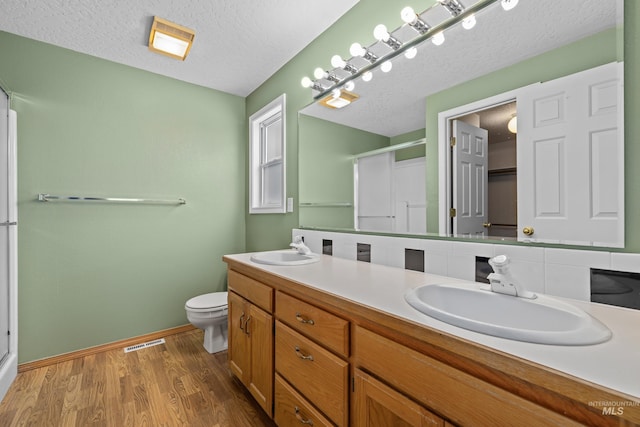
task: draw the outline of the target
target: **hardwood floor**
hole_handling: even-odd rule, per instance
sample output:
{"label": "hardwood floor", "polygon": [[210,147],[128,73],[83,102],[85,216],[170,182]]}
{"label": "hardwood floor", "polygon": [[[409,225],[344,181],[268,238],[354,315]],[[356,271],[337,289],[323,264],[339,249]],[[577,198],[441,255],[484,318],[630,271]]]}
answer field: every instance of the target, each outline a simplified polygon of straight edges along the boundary
{"label": "hardwood floor", "polygon": [[165,337],[167,343],[124,354],[123,349],[112,350],[20,373],[0,405],[0,426],[105,426],[109,427],[174,426],[204,427],[225,426],[275,426],[236,378],[232,376],[227,367],[227,352],[211,355],[202,347],[203,333],[199,329]]}

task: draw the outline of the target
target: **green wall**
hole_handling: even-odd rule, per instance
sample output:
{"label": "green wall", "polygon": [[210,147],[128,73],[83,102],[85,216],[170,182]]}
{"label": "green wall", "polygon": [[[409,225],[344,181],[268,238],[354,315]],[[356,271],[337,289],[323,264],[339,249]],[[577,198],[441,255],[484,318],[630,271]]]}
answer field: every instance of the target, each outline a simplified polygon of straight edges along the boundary
{"label": "green wall", "polygon": [[294,213],[282,214],[246,214],[247,250],[254,251],[287,247],[291,240],[291,229],[299,226],[298,151],[298,111],[313,101],[311,90],[302,87],[300,83],[301,77],[312,75],[313,70],[319,66],[329,68],[331,55],[338,54],[349,58],[349,48],[352,42],[369,43],[372,39],[372,30],[376,24],[383,23],[390,28],[395,28],[401,24],[399,12],[402,7],[411,6],[416,10],[423,10],[436,0],[426,1],[411,0],[401,4],[384,0],[360,0],[352,9],[284,66],[251,94],[246,98],[246,108],[247,118],[282,93],[287,93],[286,131],[287,141],[287,195],[294,198]]}
{"label": "green wall", "polygon": [[[308,203],[353,203],[354,198],[353,177],[353,155],[389,146],[389,138],[383,136],[301,114],[298,119],[300,141],[298,161],[300,170],[305,172],[299,175],[299,191],[301,202]],[[354,229],[354,208],[336,207],[301,207],[299,214],[300,225],[327,228],[337,228]]]}
{"label": "green wall", "polygon": [[[419,146],[398,150],[395,153],[395,161],[401,161],[426,156],[426,145],[421,145]],[[419,140],[425,138],[425,128],[416,130],[399,135],[390,138],[390,145],[396,145],[402,143]]]}
{"label": "green wall", "polygon": [[[226,277],[222,254],[245,251],[245,208],[246,125],[244,99],[9,34],[0,32],[0,78],[12,95],[12,108],[18,111],[19,293],[19,357],[21,363],[189,323],[183,305],[189,297],[226,288]],[[36,202],[37,193],[155,198],[186,198],[185,206]]]}

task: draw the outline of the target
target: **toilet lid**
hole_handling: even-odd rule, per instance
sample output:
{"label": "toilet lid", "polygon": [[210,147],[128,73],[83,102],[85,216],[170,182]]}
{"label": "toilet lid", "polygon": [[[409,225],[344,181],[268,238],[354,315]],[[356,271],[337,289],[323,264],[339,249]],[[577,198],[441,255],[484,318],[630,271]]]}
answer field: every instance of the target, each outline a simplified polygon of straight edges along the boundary
{"label": "toilet lid", "polygon": [[205,309],[219,307],[223,306],[227,306],[227,292],[215,292],[197,296],[192,298],[187,301],[185,305],[190,308],[195,309]]}

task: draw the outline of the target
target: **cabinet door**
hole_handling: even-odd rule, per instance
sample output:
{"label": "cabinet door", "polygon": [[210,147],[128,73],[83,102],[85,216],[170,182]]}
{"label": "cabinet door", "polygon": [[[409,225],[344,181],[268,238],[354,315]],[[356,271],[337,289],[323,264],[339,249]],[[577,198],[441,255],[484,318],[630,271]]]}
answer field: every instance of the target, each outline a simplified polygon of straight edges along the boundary
{"label": "cabinet door", "polygon": [[384,426],[403,427],[410,427],[444,426],[444,420],[436,416],[421,406],[410,400],[401,394],[356,368],[355,373],[355,401],[354,426],[359,427],[380,427]]}
{"label": "cabinet door", "polygon": [[249,315],[248,310],[248,302],[233,292],[228,292],[228,314],[229,318],[228,325],[228,360],[230,369],[234,375],[240,379],[246,386],[250,380],[250,343],[249,338],[245,332],[245,324]]}
{"label": "cabinet door", "polygon": [[272,316],[254,305],[249,304],[248,311],[249,314],[244,326],[245,336],[250,340],[250,355],[251,369],[250,380],[247,386],[254,397],[269,416],[272,416],[273,386],[274,367],[273,360],[273,320]]}

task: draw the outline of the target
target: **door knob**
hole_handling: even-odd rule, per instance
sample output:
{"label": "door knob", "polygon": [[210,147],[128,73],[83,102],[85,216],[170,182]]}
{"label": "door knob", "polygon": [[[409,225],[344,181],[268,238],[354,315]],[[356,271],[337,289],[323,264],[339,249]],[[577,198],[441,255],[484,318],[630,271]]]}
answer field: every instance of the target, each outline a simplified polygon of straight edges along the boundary
{"label": "door knob", "polygon": [[525,235],[530,236],[534,234],[534,228],[532,227],[524,227],[523,230],[522,230]]}
{"label": "door knob", "polygon": [[490,222],[488,223],[483,223],[483,227],[486,228],[490,228],[492,224]]}

